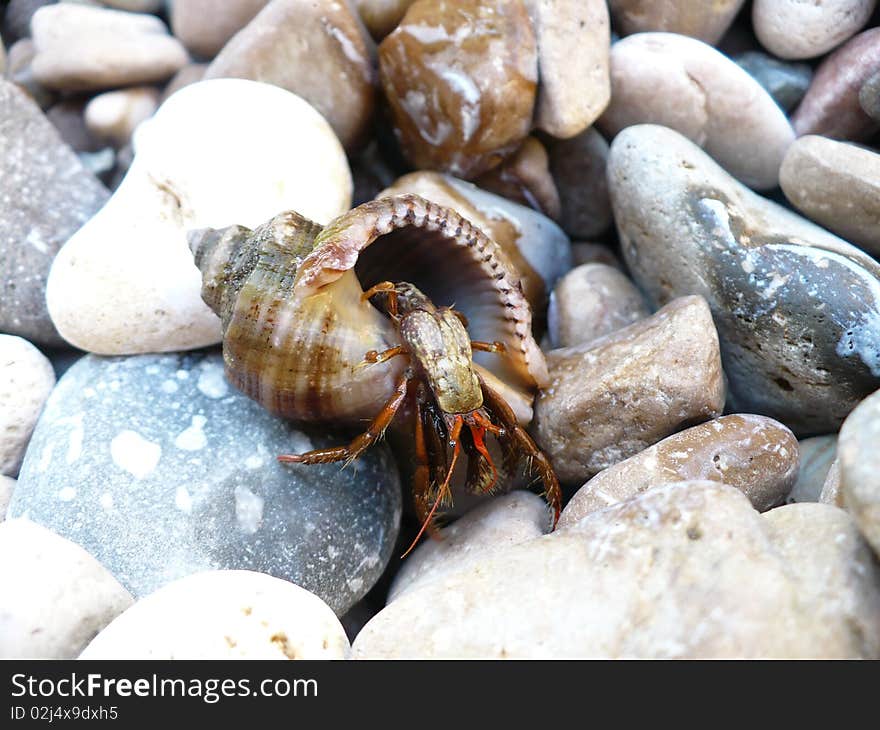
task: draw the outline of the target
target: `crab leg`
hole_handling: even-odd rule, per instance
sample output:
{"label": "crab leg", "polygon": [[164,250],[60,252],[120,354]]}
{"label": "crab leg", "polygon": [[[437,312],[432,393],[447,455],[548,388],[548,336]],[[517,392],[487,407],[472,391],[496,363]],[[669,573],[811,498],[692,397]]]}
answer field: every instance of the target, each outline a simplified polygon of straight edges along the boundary
{"label": "crab leg", "polygon": [[549,462],[544,454],[537,446],[526,431],[519,425],[511,408],[499,395],[486,384],[484,380],[480,377],[484,398],[484,404],[505,430],[509,438],[511,438],[517,450],[523,452],[529,459],[531,464],[536,467],[545,490],[545,497],[551,506],[554,514],[553,527],[557,524],[561,510],[561,491],[558,480]]}
{"label": "crab leg", "polygon": [[348,464],[357,458],[367,449],[379,439],[390,424],[406,397],[408,380],[412,377],[408,370],[400,379],[397,384],[394,393],[370,424],[366,431],[358,436],[347,446],[343,446],[312,450],[303,454],[294,454],[280,455],[276,458],[283,463],[303,463],[307,464],[328,463],[344,460]]}

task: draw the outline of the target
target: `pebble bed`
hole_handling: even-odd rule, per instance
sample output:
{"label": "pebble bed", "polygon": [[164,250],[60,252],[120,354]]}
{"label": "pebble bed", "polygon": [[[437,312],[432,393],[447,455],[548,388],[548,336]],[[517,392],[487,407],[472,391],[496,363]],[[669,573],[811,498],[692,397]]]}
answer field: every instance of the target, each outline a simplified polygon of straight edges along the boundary
{"label": "pebble bed", "polygon": [[[709,3],[636,0],[10,0],[2,13],[0,55],[0,658],[880,658],[880,9],[876,0],[727,0]],[[508,251],[522,281],[550,378],[534,395],[528,431],[549,459],[563,487],[564,509],[554,530],[546,501],[514,480],[498,495],[456,500],[439,535],[399,559],[419,530],[409,495],[413,466],[400,426],[348,467],[280,464],[274,457],[348,442],[356,432],[337,422],[301,423],[279,418],[234,388],[224,375],[220,320],[205,303],[187,235],[204,228],[254,227],[290,210],[323,225],[365,201],[410,192],[456,210]]]}

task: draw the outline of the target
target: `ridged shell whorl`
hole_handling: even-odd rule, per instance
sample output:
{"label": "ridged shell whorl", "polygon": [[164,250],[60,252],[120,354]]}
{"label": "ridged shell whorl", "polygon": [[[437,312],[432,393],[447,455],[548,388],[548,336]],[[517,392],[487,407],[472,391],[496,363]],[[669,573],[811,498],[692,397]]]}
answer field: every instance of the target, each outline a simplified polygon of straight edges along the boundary
{"label": "ridged shell whorl", "polygon": [[452,305],[467,316],[472,339],[503,342],[509,351],[503,356],[477,352],[475,358],[510,389],[529,399],[536,385],[547,384],[546,363],[531,334],[531,313],[510,261],[493,241],[455,212],[412,194],[369,201],[322,227],[292,212],[284,212],[253,231],[239,226],[191,233],[190,243],[203,279],[202,299],[221,317],[227,376],[234,385],[275,413],[295,420],[358,423],[375,415],[392,391],[407,362],[401,356],[380,364],[358,367],[368,350],[382,351],[400,343],[390,320],[360,295],[379,280],[408,281],[420,288],[437,306]]}

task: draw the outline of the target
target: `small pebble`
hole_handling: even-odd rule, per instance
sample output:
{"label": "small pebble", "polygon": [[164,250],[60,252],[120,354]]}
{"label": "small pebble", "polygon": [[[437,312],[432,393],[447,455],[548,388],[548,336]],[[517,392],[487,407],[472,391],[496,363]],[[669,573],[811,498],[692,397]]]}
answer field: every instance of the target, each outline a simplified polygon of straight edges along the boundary
{"label": "small pebble", "polygon": [[798,136],[815,135],[858,142],[868,139],[878,128],[878,122],[866,114],[859,101],[859,94],[863,84],[875,74],[880,66],[880,28],[873,28],[859,34],[824,59],[817,69],[806,95],[792,117],[791,122]]}
{"label": "small pebble", "polygon": [[780,184],[788,200],[808,217],[875,256],[880,255],[880,167],[880,154],[865,148],[819,136],[809,135],[800,138],[788,149],[780,173]]}
{"label": "small pebble", "polygon": [[106,89],[112,87],[161,81],[170,77],[188,62],[188,54],[178,40],[169,35],[165,24],[155,16],[69,3],[59,3],[42,7],[34,14],[31,26],[36,52],[32,66],[35,79],[49,88],[67,91]]}
{"label": "small pebble", "polygon": [[100,630],[132,604],[132,598],[103,566],[79,546],[26,519],[7,519],[0,523],[0,598],[0,658],[73,659]]}
{"label": "small pebble", "polygon": [[542,143],[533,137],[527,137],[517,152],[496,167],[479,177],[475,182],[481,187],[513,201],[529,207],[555,220],[559,219],[561,212],[559,194],[553,177],[550,172],[548,154]]}
{"label": "small pebble", "polygon": [[343,627],[330,607],[315,595],[293,583],[256,572],[240,570],[217,570],[198,573],[175,581],[140,600],[101,631],[80,655],[81,660],[140,659],[159,660],[180,659],[325,660],[346,658],[351,648]]}
{"label": "small pebble", "polygon": [[[856,407],[842,425],[838,440],[839,484],[843,505],[854,518],[860,530],[871,545],[875,553],[880,557],[880,452],[877,448],[880,436],[880,392],[875,392]],[[827,485],[827,492],[833,492],[835,486]]]}
{"label": "small pebble", "polygon": [[35,45],[30,38],[22,38],[11,46],[8,52],[6,77],[20,87],[41,109],[46,110],[55,104],[58,99],[56,93],[38,82],[33,76],[32,63],[36,53]]}
{"label": "small pebble", "polygon": [[685,481],[703,481],[719,482],[741,490],[757,511],[765,511],[780,503],[791,490],[798,475],[799,448],[795,437],[785,426],[766,417],[744,414],[725,416],[691,428],[666,438],[645,450],[602,471],[585,484],[569,501],[559,520],[559,528],[573,525],[585,516],[666,484]]}
{"label": "small pebble", "polygon": [[212,59],[234,35],[248,24],[267,4],[268,0],[224,0],[222,10],[218,12],[217,0],[172,0],[170,15],[170,24],[175,37],[179,39],[194,56],[203,59]]}
{"label": "small pebble", "polygon": [[50,362],[39,350],[26,340],[16,336],[0,334],[0,475],[17,476],[30,437],[44,404],[55,384],[55,375]]}
{"label": "small pebble", "polygon": [[92,134],[103,142],[111,144],[114,148],[120,148],[128,144],[137,125],[149,118],[157,111],[159,100],[159,91],[154,87],[134,87],[126,89],[102,93],[92,98],[87,105],[84,113],[86,126]]}
{"label": "small pebble", "polygon": [[622,264],[609,247],[603,244],[588,242],[574,242],[571,244],[573,268],[579,266],[592,263],[601,263],[622,270]]}
{"label": "small pebble", "polygon": [[549,164],[560,199],[561,212],[559,221],[564,230],[572,237],[589,238],[602,234],[611,226],[612,221],[606,176],[606,166],[608,151],[608,142],[592,127],[575,137],[565,140],[557,140],[549,142]]}
{"label": "small pebble", "polygon": [[641,294],[632,282],[615,267],[600,263],[593,263],[575,267],[559,281],[551,294],[548,309],[548,330],[552,348],[566,348],[588,343],[603,335],[611,333],[649,316],[649,311]]}
{"label": "small pebble", "polygon": [[815,502],[821,501],[821,495],[832,465],[836,458],[837,444],[837,436],[833,434],[804,439],[799,442],[800,464],[797,480],[786,501],[792,503]]}
{"label": "small pebble", "polygon": [[755,34],[763,46],[774,55],[783,59],[806,59],[822,55],[857,33],[868,21],[876,5],[876,0],[817,0],[811,3],[800,0],[755,0],[752,7],[752,21]]}
{"label": "small pebble", "polygon": [[733,21],[745,0],[717,0],[713,2],[694,2],[690,0],[609,0],[610,10],[616,26],[623,35],[649,31],[665,31],[690,36],[714,46],[719,41]]}
{"label": "small pebble", "polygon": [[701,147],[732,175],[756,190],[776,187],[780,165],[786,150],[794,138],[794,133],[784,113],[759,83],[731,59],[701,41],[685,36],[668,33],[640,33],[615,43],[611,51],[612,96],[610,105],[599,121],[600,128],[611,138],[627,126],[643,123],[661,124],[679,132]]}
{"label": "small pebble", "polygon": [[531,429],[539,446],[546,452],[561,482],[581,484],[596,473],[639,452],[681,428],[721,415],[726,398],[717,336],[707,304],[701,297],[684,297],[669,303],[654,315],[585,345],[550,351],[546,356],[552,384],[540,391],[535,402],[535,417]]}
{"label": "small pebble", "polygon": [[832,463],[829,469],[818,500],[820,503],[833,505],[841,508],[845,508],[840,481],[840,461],[838,457]]}
{"label": "small pebble", "polygon": [[174,93],[179,90],[189,85],[203,80],[209,64],[201,63],[190,63],[180,69],[168,82],[163,90],[160,102],[161,104]]}

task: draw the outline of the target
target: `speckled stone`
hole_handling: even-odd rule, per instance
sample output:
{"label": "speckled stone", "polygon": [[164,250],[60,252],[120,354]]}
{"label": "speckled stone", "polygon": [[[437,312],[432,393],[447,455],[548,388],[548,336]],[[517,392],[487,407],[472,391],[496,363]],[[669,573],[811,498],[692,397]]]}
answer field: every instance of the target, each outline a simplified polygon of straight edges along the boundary
{"label": "speckled stone", "polygon": [[110,194],[105,187],[87,171],[33,101],[16,85],[0,79],[0,168],[3,172],[0,178],[0,236],[0,332],[16,334],[36,343],[51,345],[64,345],[49,317],[45,299],[46,282],[54,256],[66,240],[102,206]]}
{"label": "speckled stone", "polygon": [[788,210],[754,193],[733,179],[693,143],[672,130],[650,124],[627,128],[614,140],[609,158],[609,185],[623,253],[636,282],[655,304],[688,294],[702,294],[709,303],[721,342],[725,371],[730,387],[729,410],[770,415],[802,436],[833,432],[860,399],[880,386],[880,264],[851,245]]}
{"label": "speckled stone", "polygon": [[611,102],[597,124],[609,139],[628,126],[646,123],[662,125],[678,131],[703,149],[732,175],[750,187],[761,190],[777,187],[779,168],[786,150],[794,139],[794,132],[785,114],[760,84],[730,58],[707,44],[690,37],[669,33],[641,33],[619,40],[611,48]]}
{"label": "speckled stone", "polygon": [[786,499],[790,503],[815,502],[819,501],[831,467],[836,458],[837,444],[837,434],[832,434],[804,439],[799,442],[800,464],[798,476],[794,486]]}
{"label": "speckled stone", "polygon": [[742,6],[745,0],[715,0],[711,2],[693,2],[693,0],[609,0],[609,6],[616,26],[624,36],[640,32],[657,31],[665,31],[690,36],[713,45],[720,40]]}
{"label": "speckled stone", "polygon": [[863,84],[875,74],[880,66],[880,28],[872,28],[857,35],[823,60],[816,70],[810,88],[792,117],[791,122],[798,136],[815,134],[837,139],[853,141],[865,141],[878,130],[878,121],[867,114],[860,103],[859,96]]}
{"label": "speckled stone", "polygon": [[550,351],[547,356],[551,385],[539,391],[535,401],[535,416],[531,428],[536,441],[549,457],[561,482],[579,485],[598,472],[633,455],[682,428],[721,415],[726,397],[717,335],[706,302],[698,296],[676,299],[651,316],[584,345]]}
{"label": "speckled stone", "polygon": [[755,34],[762,45],[777,57],[788,59],[802,59],[811,58],[824,54],[855,34],[867,23],[876,4],[876,0],[815,0],[811,3],[800,0],[755,0],[752,9],[752,22]]}
{"label": "speckled stone", "polygon": [[814,135],[801,136],[789,149],[780,171],[780,186],[790,202],[808,217],[875,256],[880,255],[880,160],[880,154],[859,146]]}
{"label": "speckled stone", "polygon": [[286,660],[303,659],[320,660],[343,659],[348,655],[350,646],[343,627],[331,608],[315,595],[292,583],[261,573],[238,570],[219,570],[202,572],[178,579],[142,599],[111,622],[83,651],[79,658],[92,660],[99,659],[253,659]]}
{"label": "speckled stone", "polygon": [[[512,546],[406,592],[376,615],[355,638],[352,651],[354,658],[612,658],[878,657],[877,574],[856,534],[837,513],[820,521],[798,510],[800,525],[787,536],[781,524],[755,512],[741,491],[716,482],[687,482],[661,487],[626,502],[590,514],[574,526]],[[794,505],[786,510],[814,506]]]}
{"label": "speckled stone", "polygon": [[31,441],[10,508],[11,516],[26,516],[79,544],[96,557],[136,596],[142,596],[179,577],[207,569],[247,569],[268,573],[291,581],[317,594],[340,614],[367,593],[388,563],[398,530],[401,502],[399,479],[388,450],[378,445],[348,468],[279,464],[274,456],[342,443],[347,435],[304,432],[277,418],[227,384],[219,353],[118,358],[84,357],[66,372],[50,398]]}
{"label": "speckled stone", "polygon": [[723,483],[741,490],[757,510],[764,511],[780,503],[793,486],[798,473],[798,444],[793,434],[784,425],[765,417],[746,414],[725,416],[672,435],[643,451],[597,474],[573,496],[560,517],[559,527],[572,525],[586,515],[631,498],[661,485],[684,481],[703,480]]}
{"label": "speckled stone", "polygon": [[591,127],[577,136],[564,140],[553,140],[548,143],[550,169],[560,198],[560,224],[571,237],[590,238],[604,233],[612,223],[606,176],[606,165],[609,146],[601,134]]}
{"label": "speckled stone", "polygon": [[548,309],[548,331],[552,347],[557,348],[571,347],[583,344],[620,329],[646,317],[650,314],[643,296],[629,279],[615,267],[600,263],[593,263],[575,267],[559,281],[551,294]]}
{"label": "speckled stone", "polygon": [[838,448],[840,490],[843,504],[855,519],[861,531],[876,552],[880,557],[880,451],[877,447],[880,439],[880,390],[867,398],[849,415],[840,430]]}
{"label": "speckled stone", "polygon": [[74,659],[93,637],[113,619],[132,604],[132,597],[98,561],[79,546],[47,529],[26,519],[7,519],[0,524],[0,658]]}
{"label": "speckled stone", "polygon": [[735,62],[759,82],[783,110],[790,112],[801,101],[809,87],[812,77],[812,69],[808,64],[784,62],[760,51],[748,51],[734,58]]}

